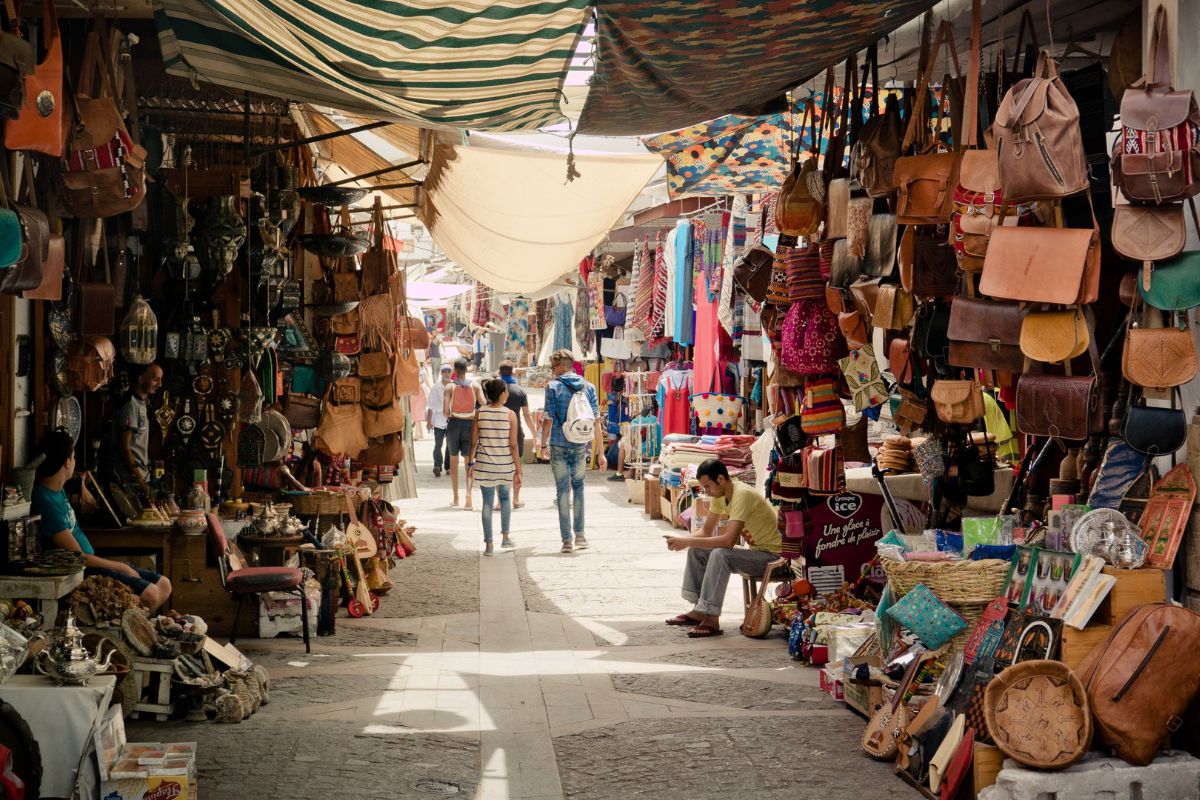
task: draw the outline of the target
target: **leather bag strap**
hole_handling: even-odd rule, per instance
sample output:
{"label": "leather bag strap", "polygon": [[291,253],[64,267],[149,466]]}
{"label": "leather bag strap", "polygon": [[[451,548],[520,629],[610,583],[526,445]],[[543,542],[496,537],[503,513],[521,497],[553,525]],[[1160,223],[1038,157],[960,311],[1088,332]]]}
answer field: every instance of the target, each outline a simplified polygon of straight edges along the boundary
{"label": "leather bag strap", "polygon": [[1172,79],[1170,59],[1170,43],[1167,34],[1167,11],[1165,5],[1159,5],[1156,14],[1148,51],[1147,72],[1143,77],[1141,83],[1146,90],[1156,87],[1170,88],[1173,83]]}
{"label": "leather bag strap", "polygon": [[969,59],[967,67],[966,88],[964,103],[962,143],[955,143],[958,150],[978,147],[979,111],[979,90],[981,63],[981,0],[972,0],[971,29],[970,38]]}
{"label": "leather bag strap", "polygon": [[941,48],[943,44],[949,47],[952,57],[956,75],[961,76],[962,72],[953,36],[953,29],[949,21],[943,21],[939,26],[931,48],[930,54],[921,77],[916,86],[916,99],[901,148],[903,154],[914,144],[919,127],[927,127],[927,111],[931,82]]}

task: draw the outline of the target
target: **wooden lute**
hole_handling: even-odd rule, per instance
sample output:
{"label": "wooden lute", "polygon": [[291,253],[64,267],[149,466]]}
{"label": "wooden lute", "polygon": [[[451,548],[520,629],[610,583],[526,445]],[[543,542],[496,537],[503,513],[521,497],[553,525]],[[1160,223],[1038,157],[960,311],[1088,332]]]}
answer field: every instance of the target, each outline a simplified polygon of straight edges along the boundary
{"label": "wooden lute", "polygon": [[916,656],[907,668],[898,686],[891,703],[882,705],[876,710],[863,734],[862,747],[872,758],[886,760],[895,758],[898,752],[897,734],[909,723],[909,712],[905,701],[909,695],[909,691],[927,655],[922,652]]}

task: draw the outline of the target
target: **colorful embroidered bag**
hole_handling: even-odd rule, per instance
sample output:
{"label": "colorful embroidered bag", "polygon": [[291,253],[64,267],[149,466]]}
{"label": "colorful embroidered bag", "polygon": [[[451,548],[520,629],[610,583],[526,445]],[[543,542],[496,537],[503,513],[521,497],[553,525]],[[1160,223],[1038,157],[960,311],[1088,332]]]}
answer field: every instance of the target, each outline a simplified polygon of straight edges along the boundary
{"label": "colorful embroidered bag", "polygon": [[781,364],[791,372],[802,375],[816,375],[829,373],[835,370],[839,359],[844,352],[844,340],[839,333],[837,320],[823,301],[811,299],[792,304],[784,318],[781,341]]}
{"label": "colorful embroidered bag", "polygon": [[831,378],[816,378],[807,382],[805,389],[805,398],[801,413],[801,429],[807,434],[812,436],[838,432],[845,426],[845,411],[837,392],[837,383]]}
{"label": "colorful embroidered bag", "polygon": [[916,635],[927,648],[934,649],[941,647],[966,628],[967,624],[961,615],[943,602],[923,583],[919,583],[899,601],[887,610],[886,614]]}
{"label": "colorful embroidered bag", "polygon": [[738,433],[744,429],[743,423],[745,402],[741,396],[706,392],[691,395],[690,402],[700,435],[720,435]]}

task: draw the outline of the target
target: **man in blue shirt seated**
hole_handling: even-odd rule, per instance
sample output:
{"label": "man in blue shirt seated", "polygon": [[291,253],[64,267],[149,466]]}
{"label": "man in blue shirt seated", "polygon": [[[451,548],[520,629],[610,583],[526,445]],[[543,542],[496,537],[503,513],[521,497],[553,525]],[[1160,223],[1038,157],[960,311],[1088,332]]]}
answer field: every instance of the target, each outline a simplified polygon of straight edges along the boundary
{"label": "man in blue shirt seated", "polygon": [[44,549],[65,549],[84,553],[86,575],[100,575],[117,580],[129,587],[152,612],[166,604],[173,590],[167,577],[128,564],[99,557],[79,525],[64,490],[65,483],[73,476],[75,467],[74,444],[70,436],[61,430],[46,434],[36,452],[46,456],[35,472],[37,480],[32,493],[32,514],[41,516],[38,527]]}

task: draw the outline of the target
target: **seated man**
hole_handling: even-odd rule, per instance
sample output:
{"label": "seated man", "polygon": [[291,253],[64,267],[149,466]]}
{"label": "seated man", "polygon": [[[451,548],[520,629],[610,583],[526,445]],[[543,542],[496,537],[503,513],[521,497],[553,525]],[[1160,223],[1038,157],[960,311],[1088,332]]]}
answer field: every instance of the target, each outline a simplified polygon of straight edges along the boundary
{"label": "seated man", "polygon": [[[751,485],[731,480],[724,464],[714,458],[700,464],[697,471],[698,483],[712,499],[701,536],[665,536],[668,548],[673,551],[689,549],[681,596],[695,605],[692,610],[668,620],[667,625],[690,626],[689,638],[704,638],[723,634],[719,619],[731,572],[761,576],[768,564],[780,557],[781,541],[775,508]],[[718,521],[723,517],[727,519],[723,532],[718,532]],[[748,547],[737,547],[739,540],[744,540]]]}
{"label": "seated man", "polygon": [[105,559],[95,555],[93,547],[78,524],[64,489],[66,482],[73,476],[75,467],[74,444],[70,436],[61,430],[46,434],[36,452],[46,456],[36,471],[37,482],[32,491],[32,514],[41,516],[38,527],[44,549],[66,549],[84,553],[86,575],[102,575],[117,580],[129,587],[152,612],[165,605],[173,589],[167,578],[151,571],[138,568],[126,563]]}

